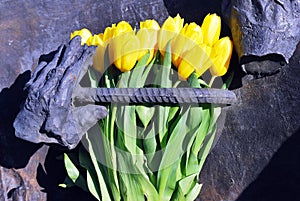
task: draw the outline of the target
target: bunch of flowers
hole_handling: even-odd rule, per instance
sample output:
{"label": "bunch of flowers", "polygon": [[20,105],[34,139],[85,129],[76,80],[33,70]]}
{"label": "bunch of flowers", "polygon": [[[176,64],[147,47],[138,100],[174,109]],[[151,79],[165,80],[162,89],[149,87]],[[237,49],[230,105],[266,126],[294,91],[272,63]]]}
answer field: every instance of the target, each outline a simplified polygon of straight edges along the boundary
{"label": "bunch of flowers", "polygon": [[[221,111],[220,106],[210,104],[194,105],[166,105],[162,106],[140,105],[122,105],[112,104],[106,106],[109,112],[107,117],[101,121],[85,135],[78,152],[74,154],[65,154],[64,158],[68,176],[65,185],[77,185],[90,192],[99,200],[139,200],[163,201],[174,200],[195,200],[199,194],[202,185],[198,182],[200,171],[213,143],[216,130],[216,121]],[[207,14],[201,26],[193,22],[184,24],[184,20],[178,15],[174,18],[168,17],[161,26],[154,20],[148,20],[141,22],[138,31],[129,24],[125,20],[106,28],[103,33],[93,35],[88,29],[79,30],[72,33],[71,38],[80,35],[82,39],[82,45],[92,45],[97,47],[92,68],[88,71],[91,87],[111,87],[136,88],[152,86],[169,88],[174,87],[189,86],[195,88],[211,87],[215,77],[222,76],[227,72],[232,51],[232,43],[228,36],[220,39],[221,19],[215,14]],[[201,77],[208,68],[212,76],[209,83],[205,82]],[[224,84],[222,88],[227,89],[229,84]]]}

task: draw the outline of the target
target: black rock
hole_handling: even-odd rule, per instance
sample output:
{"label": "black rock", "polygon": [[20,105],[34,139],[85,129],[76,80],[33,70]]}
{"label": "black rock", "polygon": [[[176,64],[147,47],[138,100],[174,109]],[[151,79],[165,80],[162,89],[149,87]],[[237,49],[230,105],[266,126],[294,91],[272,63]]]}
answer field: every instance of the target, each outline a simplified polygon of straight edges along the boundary
{"label": "black rock", "polygon": [[[280,63],[284,62],[287,63],[295,50],[297,45],[300,40],[300,1],[298,0],[293,1],[283,0],[278,1],[260,0],[255,1],[247,0],[227,0],[222,1],[223,7],[222,5],[223,14],[227,20],[227,22],[231,29],[234,45],[240,59],[240,64],[246,64],[252,61],[252,64],[244,65],[244,69],[247,73],[256,74],[267,74],[267,75],[276,73],[281,67]],[[264,66],[266,65],[260,65],[253,61],[269,60],[273,61],[274,58],[279,64]]]}
{"label": "black rock", "polygon": [[[85,1],[75,0],[67,0],[63,1],[59,0],[27,1],[10,1],[4,0],[0,2],[0,31],[1,35],[0,40],[0,165],[1,169],[0,192],[0,200],[10,199],[17,196],[26,188],[26,193],[21,194],[20,200],[41,201],[46,200],[48,190],[43,190],[35,178],[39,163],[43,164],[47,150],[43,149],[40,152],[41,145],[28,142],[20,139],[15,136],[15,132],[13,125],[14,120],[19,111],[19,107],[26,96],[26,91],[23,90],[25,83],[29,81],[32,71],[37,67],[41,55],[47,55],[51,52],[55,51],[60,45],[68,43],[71,32],[85,27],[89,29],[94,33],[100,33],[108,26],[121,20],[129,21],[135,27],[139,21],[147,19],[158,19],[160,24],[168,16],[162,0],[146,1],[121,0],[107,1],[89,0]],[[63,190],[57,188],[50,193],[57,196],[48,196],[48,200],[67,200],[64,198],[58,199],[60,194]],[[67,199],[72,200],[81,199],[79,190],[75,188],[75,192],[71,190]],[[44,180],[45,183],[51,180],[49,175]],[[13,185],[19,182],[23,185]],[[55,160],[58,165],[61,161]],[[16,174],[14,169],[18,169]]]}
{"label": "black rock", "polygon": [[288,65],[279,73],[275,75],[258,79],[244,79],[243,87],[239,89],[234,90],[240,103],[226,108],[226,118],[224,127],[218,142],[208,157],[205,165],[201,174],[200,182],[204,184],[200,198],[201,201],[218,200],[224,200],[231,201],[235,200],[240,196],[239,201],[246,201],[259,200],[266,201],[289,200],[299,200],[300,192],[295,190],[295,186],[299,186],[300,147],[299,144],[300,106],[299,102],[300,98],[300,70],[299,66],[300,60],[300,43],[290,60]]}
{"label": "black rock", "polygon": [[92,65],[93,57],[96,47],[81,46],[81,37],[77,36],[70,41],[68,45],[63,45],[54,53],[53,58],[48,61],[40,61],[39,65],[35,70],[33,75],[24,88],[29,93],[21,109],[14,122],[16,136],[25,140],[36,143],[56,143],[71,149],[76,147],[85,133],[101,119],[107,115],[106,107],[93,104],[89,104],[82,106],[75,107],[73,102],[74,96],[74,92],[80,87],[79,83],[87,71],[88,67]]}

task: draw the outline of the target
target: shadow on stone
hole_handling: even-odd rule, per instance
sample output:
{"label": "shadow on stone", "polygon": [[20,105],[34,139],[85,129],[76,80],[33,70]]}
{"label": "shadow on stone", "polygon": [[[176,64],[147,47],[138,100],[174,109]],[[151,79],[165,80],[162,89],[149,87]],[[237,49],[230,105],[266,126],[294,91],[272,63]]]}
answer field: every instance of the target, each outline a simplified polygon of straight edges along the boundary
{"label": "shadow on stone", "polygon": [[[63,183],[67,174],[65,167],[64,168],[63,155],[64,151],[56,148],[50,148],[47,155],[45,162],[45,166],[46,174],[41,166],[39,166],[37,172],[37,179],[39,184],[44,190],[47,194],[47,201],[83,201],[81,200],[88,201],[97,201],[89,192],[86,192],[77,186],[65,188],[59,187],[58,185]],[[72,152],[77,150],[75,148]]]}
{"label": "shadow on stone", "polygon": [[15,136],[15,131],[13,127],[13,123],[15,118],[19,111],[19,107],[26,97],[26,93],[23,89],[25,84],[30,78],[30,71],[27,71],[19,75],[12,86],[8,88],[4,88],[0,93],[0,120],[1,118],[0,127],[0,166],[7,168],[13,168],[17,169],[20,168],[24,168],[27,164],[30,158],[41,146],[41,145],[30,143],[20,139]]}
{"label": "shadow on stone", "polygon": [[300,182],[299,184],[300,176],[300,127],[280,148],[272,158],[268,165],[264,169],[256,180],[249,185],[238,198],[237,201],[271,201],[294,200],[292,201],[300,200]]}

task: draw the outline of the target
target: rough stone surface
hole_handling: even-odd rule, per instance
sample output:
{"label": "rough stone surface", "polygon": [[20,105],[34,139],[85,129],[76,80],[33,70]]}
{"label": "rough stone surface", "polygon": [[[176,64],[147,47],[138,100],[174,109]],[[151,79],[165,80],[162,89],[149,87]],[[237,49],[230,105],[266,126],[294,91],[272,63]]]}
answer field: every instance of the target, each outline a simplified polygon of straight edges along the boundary
{"label": "rough stone surface", "polygon": [[[263,56],[265,60],[270,59],[282,60],[288,62],[289,59],[293,54],[300,39],[300,1],[296,0],[292,1],[286,0],[277,1],[261,0],[254,1],[250,0],[223,0],[223,13],[227,20],[231,30],[235,47],[241,62],[242,63],[247,63],[250,61],[256,60]],[[278,71],[278,66],[269,64],[267,69],[264,65],[257,65],[258,68],[254,69],[245,65],[245,71],[249,73],[262,72],[270,73]],[[273,57],[275,53],[277,56]]]}
{"label": "rough stone surface", "polygon": [[[163,4],[162,0],[146,1],[121,0],[103,1],[91,0],[83,1],[77,0],[73,1],[69,0],[62,1],[58,0],[24,1],[18,1],[2,0],[0,4],[0,117],[0,156],[1,176],[0,186],[5,187],[5,190],[0,189],[0,200],[4,200],[3,196],[12,200],[13,197],[24,191],[18,190],[20,185],[26,187],[26,192],[21,199],[26,200],[24,196],[31,194],[27,199],[31,201],[37,200],[42,201],[47,199],[56,201],[63,200],[74,200],[74,197],[80,200],[88,200],[88,197],[80,197],[80,188],[70,192],[63,197],[59,197],[63,191],[56,186],[58,182],[63,182],[63,178],[50,185],[42,185],[46,188],[43,192],[39,186],[43,181],[36,182],[35,177],[39,162],[44,163],[46,150],[38,151],[41,145],[27,142],[15,137],[15,131],[13,127],[13,122],[19,111],[19,107],[26,96],[26,92],[23,90],[25,83],[29,81],[31,72],[38,64],[39,56],[47,54],[57,49],[61,44],[65,44],[69,39],[69,34],[73,31],[85,27],[96,33],[103,31],[105,27],[122,20],[127,20],[133,25],[137,25],[139,21],[151,18],[159,19],[160,24],[167,16],[167,12]],[[56,172],[50,176],[46,175],[42,180],[46,183],[61,173]],[[53,171],[57,166],[57,164],[51,166]],[[47,196],[45,192],[50,192]],[[35,157],[35,160],[29,160]]]}
{"label": "rough stone surface", "polygon": [[[21,189],[11,190],[18,186],[21,181],[28,191],[37,196],[27,200],[46,200],[46,191],[48,200],[58,201],[63,200],[94,200],[86,194],[82,197],[82,191],[78,189],[65,191],[57,187],[57,183],[62,182],[65,177],[57,177],[64,174],[62,162],[55,159],[60,153],[48,156],[48,170],[43,179],[38,173],[38,184],[34,183],[36,170],[39,163],[44,163],[46,150],[37,151],[42,146],[20,140],[14,136],[13,122],[19,110],[19,106],[26,94],[22,89],[30,77],[30,72],[37,66],[40,55],[47,54],[68,41],[70,32],[83,27],[87,27],[96,33],[103,31],[104,27],[123,19],[133,22],[148,18],[159,19],[161,23],[166,17],[166,10],[161,1],[122,1],[118,0],[108,1],[69,1],[50,0],[36,1],[16,1],[2,0],[0,4],[0,129],[0,150],[1,182],[0,198],[18,196]],[[220,139],[211,153],[201,175],[201,181],[204,185],[200,199],[204,201],[235,200],[247,201],[260,200],[299,200],[299,136],[299,61],[300,47],[290,61],[290,64],[284,68],[276,75],[255,80],[246,80],[242,88],[235,90],[241,101],[238,105],[228,108],[225,125]],[[185,9],[183,5],[175,1],[171,4],[177,8],[179,13],[189,21],[196,19],[203,5],[201,1],[185,1],[190,9]],[[176,14],[171,5],[165,0],[167,9],[172,13]],[[43,186],[45,190],[40,192],[38,185]]]}
{"label": "rough stone surface", "polygon": [[227,112],[224,129],[217,144],[209,156],[202,172],[200,180],[204,185],[202,190],[201,201],[207,201],[224,200],[229,201],[236,200],[241,201],[264,200],[262,201],[281,200],[299,200],[300,196],[299,187],[300,146],[299,145],[300,106],[299,102],[300,96],[300,43],[295,52],[288,65],[279,73],[272,76],[259,79],[244,79],[243,87],[235,90],[240,103],[227,108]]}
{"label": "rough stone surface", "polygon": [[78,35],[66,45],[63,45],[54,53],[53,58],[48,61],[40,61],[39,65],[34,72],[30,80],[26,85],[24,90],[28,91],[28,95],[25,102],[15,120],[14,125],[16,136],[25,140],[36,143],[55,143],[67,147],[71,149],[76,147],[84,134],[102,118],[106,117],[107,111],[105,107],[93,104],[89,104],[82,106],[75,106],[72,101],[74,92],[80,87],[79,83],[87,71],[88,67],[92,65],[93,57],[95,53],[95,47],[81,46],[81,39]]}
{"label": "rough stone surface", "polygon": [[69,40],[69,34],[73,31],[85,27],[89,29],[94,33],[99,33],[103,31],[105,27],[109,26],[122,20],[126,20],[134,26],[137,26],[139,21],[151,18],[158,19],[160,23],[168,16],[162,0],[146,1],[123,0],[101,1],[91,0],[83,1],[77,0],[73,1],[69,0],[63,1],[58,0],[26,1],[16,1],[4,0],[0,2],[0,28],[1,32],[0,45],[0,89],[10,86],[18,75],[28,70],[33,70],[37,65],[40,55],[47,54]]}

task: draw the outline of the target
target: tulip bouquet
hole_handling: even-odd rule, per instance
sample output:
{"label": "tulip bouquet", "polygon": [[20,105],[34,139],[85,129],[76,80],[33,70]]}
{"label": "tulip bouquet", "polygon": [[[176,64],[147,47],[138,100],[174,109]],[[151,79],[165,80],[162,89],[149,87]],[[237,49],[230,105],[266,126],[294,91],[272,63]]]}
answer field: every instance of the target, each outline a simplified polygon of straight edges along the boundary
{"label": "tulip bouquet", "polygon": [[[98,200],[125,200],[129,201],[138,200],[162,201],[177,200],[195,200],[200,193],[201,185],[198,180],[201,169],[213,143],[216,130],[216,121],[221,111],[220,106],[211,104],[191,105],[119,105],[114,103],[107,105],[108,116],[102,120],[84,136],[78,152],[65,154],[64,160],[68,176],[63,186],[77,185],[90,192]],[[215,14],[210,14],[205,17],[201,27],[195,23],[184,24],[184,20],[178,15],[174,18],[170,17],[165,20],[161,27],[155,20],[148,20],[141,22],[138,30],[132,28],[125,20],[106,28],[104,32],[93,36],[87,28],[71,33],[71,38],[77,35],[81,36],[83,45],[93,45],[97,47],[92,68],[88,72],[91,87],[123,88],[160,87],[169,88],[187,86],[195,88],[210,88],[216,77],[224,75],[227,71],[232,51],[232,41],[227,37],[219,39],[221,26],[220,17]],[[208,83],[202,78],[203,73],[209,69],[212,77]],[[222,87],[226,89],[229,85],[225,83]]]}

